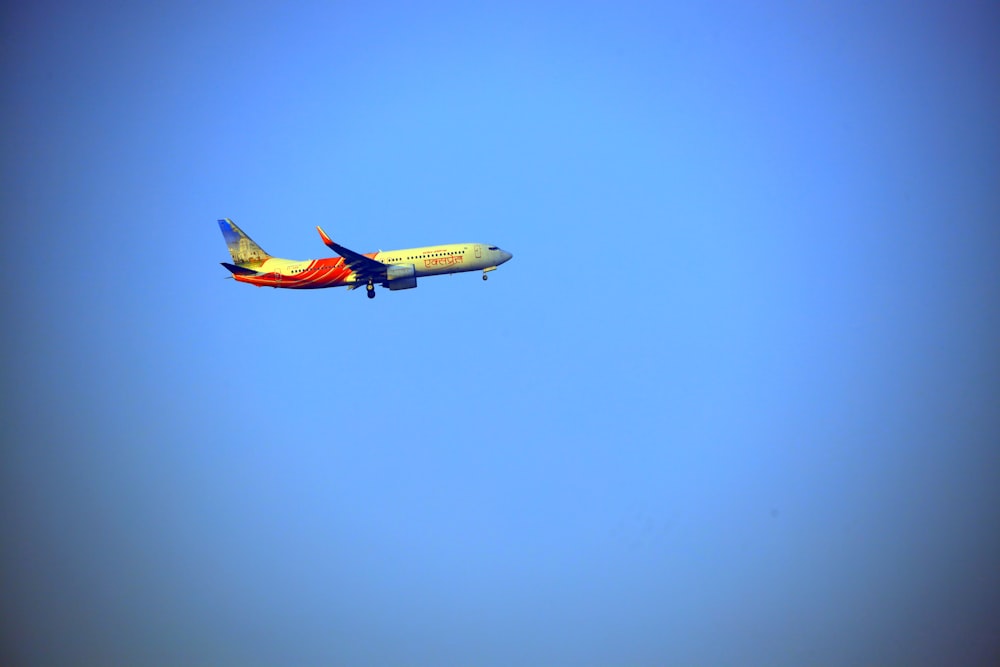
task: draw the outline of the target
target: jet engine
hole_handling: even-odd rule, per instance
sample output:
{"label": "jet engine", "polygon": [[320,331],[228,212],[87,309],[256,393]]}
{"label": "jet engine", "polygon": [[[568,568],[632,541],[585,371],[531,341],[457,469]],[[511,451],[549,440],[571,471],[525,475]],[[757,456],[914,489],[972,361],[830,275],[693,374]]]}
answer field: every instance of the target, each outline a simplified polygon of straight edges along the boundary
{"label": "jet engine", "polygon": [[417,281],[414,264],[406,265],[390,265],[387,269],[387,280],[381,284],[386,287],[391,291],[409,289],[417,287]]}

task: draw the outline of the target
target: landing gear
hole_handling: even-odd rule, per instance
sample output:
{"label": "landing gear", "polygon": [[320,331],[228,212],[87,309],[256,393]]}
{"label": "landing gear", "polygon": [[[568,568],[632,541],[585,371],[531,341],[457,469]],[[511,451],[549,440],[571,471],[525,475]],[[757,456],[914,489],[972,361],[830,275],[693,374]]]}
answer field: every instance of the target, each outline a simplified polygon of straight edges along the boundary
{"label": "landing gear", "polygon": [[370,280],[367,285],[367,298],[371,299],[375,298],[375,290],[374,286],[373,281]]}
{"label": "landing gear", "polygon": [[484,271],[482,278],[484,281],[488,280],[488,276]]}

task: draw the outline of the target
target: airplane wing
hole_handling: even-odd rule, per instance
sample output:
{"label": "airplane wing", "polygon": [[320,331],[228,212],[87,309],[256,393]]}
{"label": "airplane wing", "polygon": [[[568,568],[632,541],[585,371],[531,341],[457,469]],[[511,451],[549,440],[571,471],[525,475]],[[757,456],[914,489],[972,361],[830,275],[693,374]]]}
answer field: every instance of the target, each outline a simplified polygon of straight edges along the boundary
{"label": "airplane wing", "polygon": [[351,250],[333,241],[320,226],[316,227],[324,243],[340,256],[344,258],[345,263],[361,280],[379,282],[386,280],[386,273],[388,265]]}

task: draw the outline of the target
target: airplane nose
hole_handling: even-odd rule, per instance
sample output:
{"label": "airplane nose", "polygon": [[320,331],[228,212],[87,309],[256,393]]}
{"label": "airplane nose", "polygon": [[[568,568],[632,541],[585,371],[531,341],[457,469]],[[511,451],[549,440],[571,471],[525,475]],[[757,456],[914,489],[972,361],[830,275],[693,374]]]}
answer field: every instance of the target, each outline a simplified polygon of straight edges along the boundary
{"label": "airplane nose", "polygon": [[504,263],[512,259],[513,255],[510,253],[505,251],[501,251],[501,256],[502,258],[500,264]]}

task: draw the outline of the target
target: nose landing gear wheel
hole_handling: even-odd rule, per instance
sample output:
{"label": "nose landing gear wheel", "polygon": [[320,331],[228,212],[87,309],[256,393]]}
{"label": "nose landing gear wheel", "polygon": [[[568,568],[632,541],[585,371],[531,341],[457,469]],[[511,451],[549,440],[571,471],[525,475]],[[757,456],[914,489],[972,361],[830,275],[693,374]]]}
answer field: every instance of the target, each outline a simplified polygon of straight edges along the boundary
{"label": "nose landing gear wheel", "polygon": [[484,272],[482,278],[484,281],[488,280],[488,275],[485,273]]}

